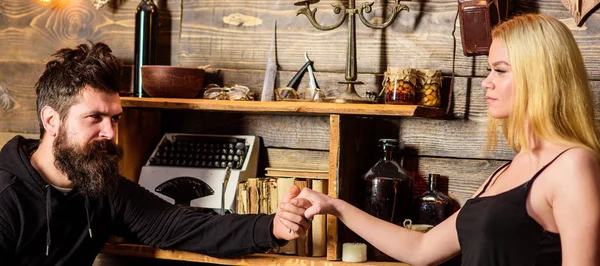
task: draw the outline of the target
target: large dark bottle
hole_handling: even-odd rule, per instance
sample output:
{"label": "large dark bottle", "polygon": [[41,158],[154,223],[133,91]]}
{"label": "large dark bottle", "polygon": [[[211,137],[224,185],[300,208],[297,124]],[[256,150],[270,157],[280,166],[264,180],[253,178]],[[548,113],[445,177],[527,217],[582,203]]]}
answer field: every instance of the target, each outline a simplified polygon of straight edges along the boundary
{"label": "large dark bottle", "polygon": [[439,174],[429,174],[429,190],[420,195],[420,196],[417,200],[417,208],[416,221],[414,223],[431,225],[434,226],[440,223],[453,214],[455,210],[455,206],[452,200],[446,195],[438,191],[437,190],[437,182],[439,178]]}
{"label": "large dark bottle", "polygon": [[[366,187],[366,191],[363,210],[374,216],[389,222],[402,226],[404,219],[408,218],[412,205],[412,198],[413,180],[407,172],[398,163],[394,158],[394,152],[402,145],[397,139],[379,139],[379,146],[382,151],[382,157],[363,177]],[[368,260],[389,260],[391,258],[369,245],[368,252]]]}
{"label": "large dark bottle", "polygon": [[142,87],[142,80],[141,67],[144,65],[152,65],[156,64],[156,59],[158,40],[158,9],[152,0],[141,0],[136,10],[135,19],[135,39],[134,62],[134,80],[133,97],[141,97],[146,95]]}

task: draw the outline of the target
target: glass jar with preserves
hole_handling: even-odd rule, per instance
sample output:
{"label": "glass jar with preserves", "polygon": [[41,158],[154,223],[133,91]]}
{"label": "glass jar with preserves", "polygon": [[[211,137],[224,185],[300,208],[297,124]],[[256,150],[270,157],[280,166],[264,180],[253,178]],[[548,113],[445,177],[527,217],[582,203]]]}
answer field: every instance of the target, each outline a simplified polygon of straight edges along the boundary
{"label": "glass jar with preserves", "polygon": [[417,75],[417,70],[411,68],[399,69],[401,68],[388,67],[388,70],[384,73],[383,88],[381,94],[383,94],[386,104],[415,104],[415,93],[418,88]]}
{"label": "glass jar with preserves", "polygon": [[[363,206],[363,210],[371,215],[386,221],[402,226],[403,221],[408,218],[411,211],[412,201],[413,179],[398,163],[394,158],[394,153],[404,145],[396,139],[379,139],[379,146],[382,152],[382,156],[380,160],[364,174],[363,178],[366,188],[366,192]],[[368,249],[368,258],[371,260],[390,260],[389,257],[369,244]]]}
{"label": "glass jar with preserves", "polygon": [[442,84],[442,75],[440,70],[427,69],[418,71],[419,82],[421,85],[416,92],[416,97],[417,103],[424,106],[435,107],[439,107],[441,102],[441,95],[440,91]]}

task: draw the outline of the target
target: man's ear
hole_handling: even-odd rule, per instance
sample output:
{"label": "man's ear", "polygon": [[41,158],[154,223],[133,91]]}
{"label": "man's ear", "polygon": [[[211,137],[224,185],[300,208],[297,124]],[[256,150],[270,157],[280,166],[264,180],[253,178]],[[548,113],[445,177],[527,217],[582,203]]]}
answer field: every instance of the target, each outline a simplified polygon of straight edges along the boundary
{"label": "man's ear", "polygon": [[60,124],[60,117],[57,111],[52,108],[53,107],[48,106],[44,106],[41,111],[41,120],[43,124],[45,130],[48,135],[55,137],[57,134]]}

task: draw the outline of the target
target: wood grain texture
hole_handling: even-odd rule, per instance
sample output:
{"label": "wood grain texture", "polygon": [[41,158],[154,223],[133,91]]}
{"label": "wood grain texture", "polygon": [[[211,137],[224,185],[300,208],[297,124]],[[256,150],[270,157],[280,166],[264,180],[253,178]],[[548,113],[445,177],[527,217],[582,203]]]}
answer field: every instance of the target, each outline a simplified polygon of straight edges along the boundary
{"label": "wood grain texture", "polygon": [[182,99],[160,98],[146,98],[122,97],[122,104],[126,107],[196,110],[230,112],[243,112],[266,113],[273,114],[284,113],[329,114],[379,115],[392,116],[409,116],[433,118],[442,118],[446,116],[445,109],[412,105],[374,104],[364,104],[348,103],[344,104],[324,102],[282,101],[261,102],[257,101],[224,101],[205,99]]}
{"label": "wood grain texture", "polygon": [[495,170],[503,164],[507,162],[506,160],[480,160],[453,158],[417,157],[419,158],[408,158],[404,161],[412,161],[417,163],[409,164],[404,163],[404,167],[412,174],[415,179],[415,188],[414,195],[417,196],[426,190],[428,173],[436,173],[441,175],[440,179],[438,183],[438,190],[448,195],[462,206],[467,199],[471,198],[476,191]]}
{"label": "wood grain texture", "polygon": [[[173,250],[163,250],[141,245],[125,244],[105,244],[101,252],[105,254],[132,256],[165,259],[223,265],[254,265],[277,266],[281,265],[288,266],[303,266],[307,265],[318,266],[346,266],[355,265],[355,263],[346,263],[339,261],[328,261],[321,258],[290,256],[284,256],[269,254],[257,254],[235,258],[217,258],[205,255],[189,252]],[[397,262],[393,263],[387,262],[367,262],[360,264],[366,266],[409,266],[406,264]]]}
{"label": "wood grain texture", "polygon": [[0,62],[0,128],[4,131],[31,133],[39,133],[39,127],[36,109],[36,99],[34,86],[43,69],[43,65],[26,63],[16,63]]}
{"label": "wood grain texture", "polygon": [[[421,119],[409,119],[393,117],[382,118],[382,123],[393,125],[399,129],[398,137],[404,140],[407,146],[415,150],[417,155],[469,158],[509,159],[515,154],[505,144],[502,138],[497,149],[487,153],[483,150],[485,143],[487,116],[487,107],[484,101],[484,91],[480,88],[481,78],[456,77],[454,81],[453,97],[451,109],[452,118],[443,120]],[[326,116],[264,115],[236,115],[213,112],[185,111],[168,111],[174,113],[174,118],[166,119],[172,131],[178,131],[182,128],[186,128],[187,132],[199,131],[226,134],[240,134],[240,132],[262,136],[266,146],[302,149],[328,150],[328,129]],[[0,128],[6,131],[30,133],[39,132],[35,104],[34,83],[44,67],[40,64],[20,63],[0,63],[0,70],[7,74],[0,77],[0,97],[9,102],[0,109]],[[243,70],[219,70],[231,84],[245,81],[238,78],[252,75],[248,74],[235,75],[237,73],[253,73]],[[597,112],[600,108],[600,81],[592,81],[592,87],[594,92]],[[296,103],[272,103],[275,104],[289,104],[289,107],[281,107],[282,112],[288,110],[311,110]],[[182,102],[192,102],[181,107],[197,106],[202,109],[208,109],[212,107],[199,105],[192,100],[182,100]],[[396,107],[383,105],[381,111],[370,105],[374,113],[385,112],[387,107],[394,111]],[[226,102],[231,105],[214,109],[237,108],[235,103]],[[344,112],[345,108],[339,110],[329,111],[324,110],[318,112]],[[150,105],[150,107],[163,107],[159,100],[157,104]],[[375,81],[376,75],[370,75]],[[262,103],[250,103],[258,106]],[[247,106],[248,111],[254,110]]]}
{"label": "wood grain texture", "polygon": [[[134,52],[135,11],[139,1],[134,0],[120,1],[115,0],[110,2],[103,8],[96,10],[90,0],[52,1],[49,5],[44,5],[38,0],[5,0],[0,7],[0,14],[2,18],[0,25],[0,50],[4,52],[0,53],[0,62],[13,61],[38,62],[44,64],[52,53],[63,47],[73,47],[88,40],[96,42],[101,41],[107,43],[112,49],[115,55],[127,63],[132,64]],[[177,65],[181,6],[181,0],[160,0],[155,2],[159,8],[159,52],[158,63]]]}
{"label": "wood grain texture", "polygon": [[293,166],[295,168],[327,171],[329,168],[329,151],[324,151],[300,149],[267,148],[267,166],[274,168],[289,168]]}
{"label": "wood grain texture", "polygon": [[325,151],[329,149],[329,131],[328,116],[271,115],[227,113],[219,112],[177,111],[169,111],[164,114],[162,127],[164,132],[199,133],[204,134],[255,135],[261,137],[262,145],[266,147],[274,147],[298,149],[320,150]]}
{"label": "wood grain texture", "polygon": [[24,138],[33,139],[39,139],[39,134],[27,134],[23,133],[7,132],[0,132],[0,149],[10,140],[16,136],[19,135],[23,136]]}
{"label": "wood grain texture", "polygon": [[118,144],[123,150],[123,158],[119,161],[120,173],[121,175],[135,182],[138,182],[142,166],[145,164],[160,138],[160,121],[161,113],[158,111],[144,111],[133,109],[125,109],[122,117],[119,122],[117,132],[118,136],[117,140]]}
{"label": "wood grain texture", "polygon": [[[288,1],[255,1],[183,1],[180,64],[189,66],[209,64],[218,68],[265,69],[274,20],[277,21],[277,56],[280,69],[289,70],[299,69],[304,63],[303,52],[308,51],[317,71],[334,72],[344,72],[345,68],[347,37],[347,28],[345,24],[337,29],[329,31],[321,31],[314,28],[303,15],[296,16],[295,12],[299,8]],[[359,73],[383,73],[388,66],[442,69],[443,73],[452,73],[453,43],[452,32],[455,26],[454,20],[457,12],[457,1],[445,0],[402,2],[410,7],[410,12],[402,12],[391,26],[384,30],[373,30],[358,22],[356,28],[357,69]],[[562,20],[573,29],[576,38],[581,47],[590,75],[596,79],[600,79],[600,59],[597,53],[599,40],[600,14],[591,14],[584,27],[577,28],[569,12],[559,2],[551,0],[542,1],[517,1],[516,11],[535,11],[552,15]],[[484,76],[487,72],[487,60],[486,56],[466,57],[462,55],[459,25],[456,23],[456,54],[455,73],[464,76]],[[314,5],[317,10],[317,21],[324,25],[331,25],[337,18],[330,5],[337,1],[327,0]],[[263,23],[248,25],[231,25],[223,22],[223,18],[235,13],[260,19]],[[383,1],[375,1],[373,16],[367,13],[369,19],[376,19],[386,12],[382,5]]]}
{"label": "wood grain texture", "polygon": [[[341,155],[341,140],[340,115],[330,115],[330,136],[329,159],[329,168],[328,191],[327,195],[334,198],[339,198],[339,189],[338,185],[340,176],[339,160]],[[334,215],[326,215],[327,231],[327,260],[339,260],[341,257],[342,245],[340,245],[338,239],[339,239],[338,232],[339,220]]]}

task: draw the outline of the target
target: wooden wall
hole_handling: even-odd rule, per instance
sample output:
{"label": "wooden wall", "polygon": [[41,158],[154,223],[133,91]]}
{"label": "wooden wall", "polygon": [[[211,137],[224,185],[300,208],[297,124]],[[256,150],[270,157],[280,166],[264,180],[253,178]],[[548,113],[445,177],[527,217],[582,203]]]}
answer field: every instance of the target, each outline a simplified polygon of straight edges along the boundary
{"label": "wooden wall", "polygon": [[[441,69],[445,76],[455,73],[452,115],[448,120],[388,117],[368,118],[403,140],[413,163],[407,165],[420,181],[429,173],[439,173],[448,181],[443,184],[446,191],[459,202],[464,202],[493,170],[515,154],[503,142],[492,152],[484,152],[487,113],[480,82],[487,73],[487,56],[467,57],[462,54],[459,25],[455,21],[457,5],[456,0],[420,0],[404,2],[411,10],[401,13],[392,26],[384,30],[372,30],[358,22],[356,26],[358,78],[366,84],[357,87],[358,92],[379,91],[383,73],[387,66]],[[304,15],[297,16],[294,1],[270,0],[195,1],[187,0],[156,0],[160,9],[160,64],[191,66],[211,65],[211,80],[225,85],[244,84],[257,91],[261,91],[269,47],[275,21],[277,40],[278,86],[283,86],[304,63],[303,53],[307,51],[314,62],[318,83],[330,94],[339,93],[344,76],[347,40],[347,29],[345,25],[333,31],[320,31],[312,27]],[[138,0],[113,0],[99,11],[87,0],[55,0],[43,6],[39,0],[0,0],[0,145],[18,133],[37,138],[38,128],[35,111],[35,84],[50,54],[63,47],[72,47],[87,40],[106,42],[126,64],[132,64],[134,40],[134,15]],[[268,154],[260,164],[277,167],[295,165],[327,170],[329,121],[327,116],[305,116],[229,115],[191,112],[185,114],[184,122],[201,131],[217,131],[209,121],[230,121],[233,132],[261,135]],[[592,14],[583,26],[577,28],[569,12],[559,0],[513,0],[516,10],[523,12],[540,12],[556,17],[570,27],[580,46],[594,90],[597,109],[600,90],[600,13]],[[323,24],[332,24],[336,18],[330,5],[337,1],[325,0],[317,4],[317,20]],[[387,13],[382,4],[389,1],[376,0],[373,20]],[[180,112],[163,117],[182,117]],[[306,77],[299,88],[308,87]],[[456,42],[451,34],[456,27]],[[358,179],[363,173],[355,173]]]}

